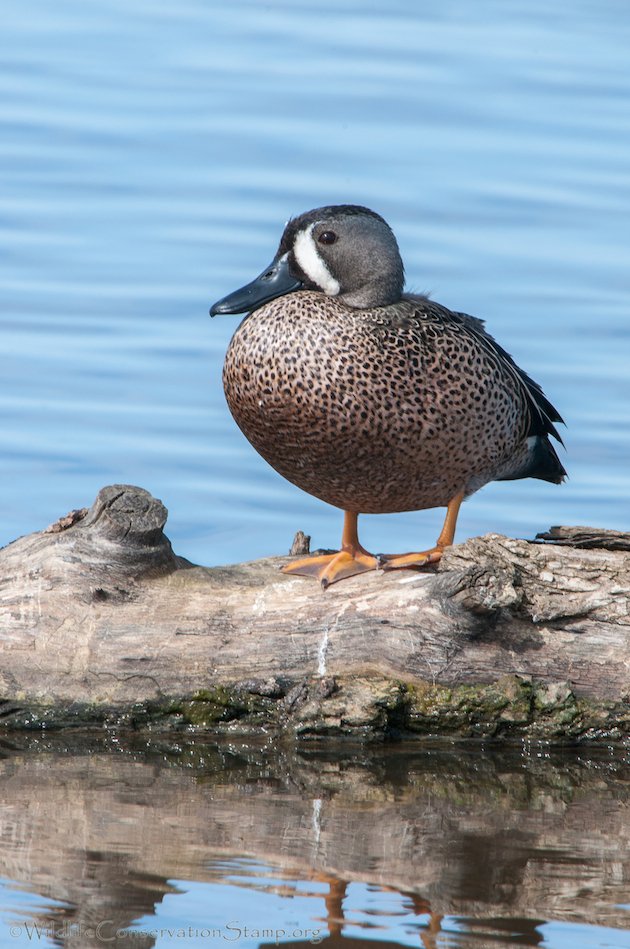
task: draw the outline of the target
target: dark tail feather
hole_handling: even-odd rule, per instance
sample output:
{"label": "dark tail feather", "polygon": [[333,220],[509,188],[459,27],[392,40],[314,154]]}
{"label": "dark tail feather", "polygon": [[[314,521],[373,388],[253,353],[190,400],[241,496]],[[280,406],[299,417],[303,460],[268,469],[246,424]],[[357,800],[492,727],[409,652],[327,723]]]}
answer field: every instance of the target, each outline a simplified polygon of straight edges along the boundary
{"label": "dark tail feather", "polygon": [[521,469],[496,480],[515,480],[529,477],[543,480],[560,485],[568,475],[547,435],[538,435],[528,457],[526,464]]}

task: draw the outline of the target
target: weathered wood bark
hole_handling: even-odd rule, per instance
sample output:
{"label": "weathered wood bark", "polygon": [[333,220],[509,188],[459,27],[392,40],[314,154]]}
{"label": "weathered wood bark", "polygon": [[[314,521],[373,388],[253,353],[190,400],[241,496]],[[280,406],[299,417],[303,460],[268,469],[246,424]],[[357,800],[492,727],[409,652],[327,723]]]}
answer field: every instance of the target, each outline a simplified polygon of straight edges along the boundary
{"label": "weathered wood bark", "polygon": [[[44,531],[21,538],[0,551],[0,697],[7,727],[106,721],[120,725],[222,726],[240,730],[271,725],[304,735],[384,733],[390,731],[543,737],[623,737],[630,732],[630,536],[584,528],[553,530],[551,537],[563,543],[531,543],[495,535],[476,538],[448,550],[437,572],[370,573],[322,590],[309,580],[282,575],[277,569],[287,558],[275,558],[229,567],[203,568],[177,557],[163,533],[167,510],[143,489],[118,485],[103,488],[91,509],[74,512]],[[583,547],[566,546],[576,534]]]}

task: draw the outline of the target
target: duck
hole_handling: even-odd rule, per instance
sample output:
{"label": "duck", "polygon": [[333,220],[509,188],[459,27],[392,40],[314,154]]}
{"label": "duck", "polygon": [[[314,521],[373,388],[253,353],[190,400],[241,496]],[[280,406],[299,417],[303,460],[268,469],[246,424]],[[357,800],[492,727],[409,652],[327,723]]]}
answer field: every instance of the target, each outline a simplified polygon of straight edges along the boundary
{"label": "duck", "polygon": [[[563,444],[555,424],[564,422],[537,382],[524,372],[486,330],[483,320],[449,309],[423,295],[405,292],[403,263],[395,234],[382,216],[367,207],[349,204],[319,207],[288,220],[272,263],[254,280],[216,302],[209,311],[212,316],[246,313],[227,349],[223,371],[224,394],[234,420],[256,451],[286,480],[344,513],[340,550],[297,558],[282,568],[286,574],[315,577],[325,590],[332,583],[372,570],[416,569],[438,563],[445,549],[453,544],[460,504],[489,482],[533,478],[560,485],[567,475],[550,438]],[[408,512],[445,507],[443,527],[432,548],[399,554],[372,554],[361,545],[358,534],[358,515]]]}

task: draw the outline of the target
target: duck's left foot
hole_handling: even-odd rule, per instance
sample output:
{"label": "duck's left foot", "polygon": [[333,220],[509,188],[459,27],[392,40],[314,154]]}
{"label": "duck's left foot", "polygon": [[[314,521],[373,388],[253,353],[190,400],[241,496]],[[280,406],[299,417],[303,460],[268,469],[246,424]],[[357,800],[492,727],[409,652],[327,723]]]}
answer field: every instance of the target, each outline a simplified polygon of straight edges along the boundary
{"label": "duck's left foot", "polygon": [[315,555],[300,559],[282,567],[282,572],[293,575],[310,576],[319,580],[324,590],[331,584],[367,571],[377,570],[377,559],[363,549],[351,551],[343,549],[335,553],[329,554]]}
{"label": "duck's left foot", "polygon": [[392,554],[378,554],[376,558],[380,569],[387,571],[397,569],[412,569],[426,566],[437,563],[441,559],[444,548],[436,545],[434,548],[425,551],[408,553],[396,555]]}
{"label": "duck's left foot", "polygon": [[444,549],[452,545],[454,539],[456,522],[460,506],[464,498],[464,491],[460,490],[449,502],[445,519],[442,529],[434,547],[426,551],[394,555],[381,554],[377,555],[378,566],[386,571],[391,570],[409,568],[414,569],[438,563],[442,557]]}

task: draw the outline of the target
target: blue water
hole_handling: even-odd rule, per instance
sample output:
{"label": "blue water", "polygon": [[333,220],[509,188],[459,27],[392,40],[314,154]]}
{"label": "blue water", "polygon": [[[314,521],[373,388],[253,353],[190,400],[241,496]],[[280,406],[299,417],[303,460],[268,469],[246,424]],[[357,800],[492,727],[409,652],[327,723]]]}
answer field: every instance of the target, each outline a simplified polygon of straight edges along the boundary
{"label": "blue water", "polygon": [[[285,880],[270,867],[260,866],[258,871],[285,893],[246,893],[234,886],[177,880],[167,881],[171,890],[153,912],[123,927],[110,917],[94,919],[85,924],[62,918],[61,909],[72,911],[73,906],[40,899],[0,883],[0,936],[3,946],[19,949],[34,944],[43,949],[62,945],[95,945],[177,947],[192,949],[235,945],[240,949],[296,943],[303,947],[327,945],[331,929],[325,921],[325,884],[300,887],[299,881]],[[450,916],[442,917],[436,935],[432,934],[430,912],[416,913],[403,896],[385,888],[355,883],[350,885],[344,904],[346,921],[342,930],[349,949],[377,949],[384,940],[390,946],[417,948],[424,937],[427,949],[506,949],[521,945],[540,946],[544,949],[630,949],[630,930],[585,923],[483,918],[474,920]]]}
{"label": "blue water", "polygon": [[[208,566],[286,551],[296,528],[312,534],[314,546],[335,546],[340,536],[340,514],[280,479],[250,448],[227,413],[221,386],[221,363],[237,319],[208,317],[208,305],[256,275],[270,260],[287,217],[325,203],[364,203],[385,215],[399,238],[410,288],[487,320],[491,332],[541,384],[567,420],[564,460],[571,479],[561,487],[530,481],[489,485],[462,508],[458,538],[494,531],[528,537],[554,523],[629,529],[630,281],[630,8],[624,0],[434,2],[350,0],[230,0],[98,0],[5,0],[2,10],[0,73],[0,544],[43,527],[71,508],[89,505],[101,486],[119,481],[141,485],[163,500],[170,512],[167,531],[177,553]],[[321,926],[322,904],[305,912],[295,896],[241,889],[235,904],[224,881],[207,882],[198,868],[181,881],[176,860],[162,859],[160,834],[140,868],[171,867],[168,885],[181,894],[124,917],[137,930],[207,921],[206,905],[219,905],[214,922],[263,918],[272,926]],[[361,936],[430,947],[501,945],[490,906],[477,930],[452,907],[437,934],[386,888],[369,889],[358,872],[347,881],[348,937],[361,914],[379,918],[381,929],[361,925]],[[33,944],[24,921],[65,919],[66,878],[46,886],[67,835],[62,828],[46,851],[45,873],[5,857],[0,936],[5,946]],[[626,931],[608,931],[606,919],[582,920],[578,898],[558,921],[529,907],[529,938],[550,949],[629,945]],[[362,540],[368,548],[396,551],[433,543],[443,512],[364,518]],[[49,793],[37,791],[23,823],[11,824],[11,791],[6,829],[25,827],[37,843],[48,824],[35,820]],[[157,806],[142,789],[140,804],[121,820],[121,840]],[[114,804],[108,800],[98,810],[90,839],[95,848]],[[71,812],[66,870],[83,836]],[[234,824],[247,817],[247,785],[242,787]],[[208,945],[202,936],[155,944]],[[619,864],[612,859],[600,872],[615,882]],[[523,943],[515,920],[504,942]],[[602,861],[614,843],[614,829],[601,842]],[[174,803],[164,820],[184,819]]]}
{"label": "blue water", "polygon": [[[315,546],[334,546],[340,538],[340,514],[281,480],[250,448],[227,413],[220,382],[222,359],[237,318],[208,319],[208,304],[253,277],[270,260],[288,216],[327,202],[362,202],[383,213],[398,234],[410,287],[487,320],[490,329],[538,381],[565,417],[569,482],[561,487],[531,481],[490,485],[463,507],[458,538],[491,531],[527,536],[556,523],[628,528],[630,298],[630,7],[618,0],[553,5],[541,2],[365,2],[249,2],[81,0],[7,0],[3,6],[0,73],[0,270],[2,353],[0,408],[2,430],[0,543],[44,526],[69,509],[90,504],[100,486],[114,482],[138,483],[162,499],[171,512],[167,529],[177,552],[207,565],[285,551],[297,527],[312,534]],[[369,548],[397,550],[433,542],[443,511],[364,518],[361,537]]]}

